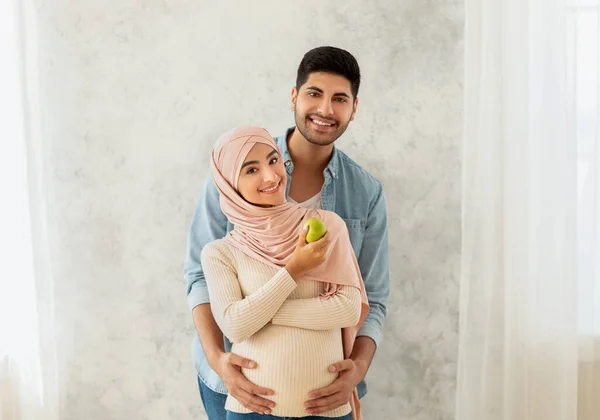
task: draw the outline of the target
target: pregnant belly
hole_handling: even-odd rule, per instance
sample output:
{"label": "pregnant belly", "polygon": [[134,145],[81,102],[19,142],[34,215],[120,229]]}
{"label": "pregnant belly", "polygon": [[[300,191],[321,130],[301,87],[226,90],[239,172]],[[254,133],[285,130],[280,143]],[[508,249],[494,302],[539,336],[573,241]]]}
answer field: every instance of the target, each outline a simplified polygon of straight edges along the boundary
{"label": "pregnant belly", "polygon": [[274,401],[277,405],[272,414],[277,415],[278,409],[293,410],[303,410],[303,403],[308,400],[308,392],[329,385],[337,378],[337,374],[328,372],[329,365],[343,359],[342,339],[340,329],[321,331],[316,331],[282,326],[268,325],[246,341],[232,345],[232,352],[257,362],[257,367],[253,369],[243,369],[243,373],[249,380],[257,385],[275,390],[275,395],[268,398]]}

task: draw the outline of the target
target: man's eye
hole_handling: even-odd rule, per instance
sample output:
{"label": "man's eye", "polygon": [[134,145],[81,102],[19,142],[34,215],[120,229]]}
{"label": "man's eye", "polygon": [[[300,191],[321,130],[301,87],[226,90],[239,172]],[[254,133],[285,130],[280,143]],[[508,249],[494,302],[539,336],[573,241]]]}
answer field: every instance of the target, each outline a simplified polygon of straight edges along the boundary
{"label": "man's eye", "polygon": [[312,97],[314,97],[318,96],[318,93],[316,92],[308,92],[308,95]]}
{"label": "man's eye", "polygon": [[346,99],[344,98],[336,98],[337,101],[343,103],[347,102],[346,101]]}

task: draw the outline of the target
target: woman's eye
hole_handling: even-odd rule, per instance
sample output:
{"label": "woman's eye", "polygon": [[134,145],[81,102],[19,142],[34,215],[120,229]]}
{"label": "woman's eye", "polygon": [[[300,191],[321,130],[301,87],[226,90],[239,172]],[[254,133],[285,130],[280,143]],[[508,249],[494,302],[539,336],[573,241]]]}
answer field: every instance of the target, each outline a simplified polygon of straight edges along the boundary
{"label": "woman's eye", "polygon": [[274,164],[278,162],[278,157],[274,157],[270,162],[270,164]]}
{"label": "woman's eye", "polygon": [[256,172],[258,170],[255,168],[249,168],[246,173],[247,174],[252,174]]}

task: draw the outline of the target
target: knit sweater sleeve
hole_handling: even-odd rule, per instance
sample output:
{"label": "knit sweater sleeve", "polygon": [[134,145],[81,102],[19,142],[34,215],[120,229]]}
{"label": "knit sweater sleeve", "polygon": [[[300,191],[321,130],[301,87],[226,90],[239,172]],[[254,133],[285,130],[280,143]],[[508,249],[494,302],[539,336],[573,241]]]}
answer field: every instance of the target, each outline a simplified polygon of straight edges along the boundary
{"label": "knit sweater sleeve", "polygon": [[272,324],[315,330],[325,330],[348,327],[356,325],[359,321],[361,312],[361,298],[359,289],[349,286],[344,286],[335,294],[326,299],[318,297],[313,298],[293,299],[289,299],[283,303],[272,319]]}
{"label": "knit sweater sleeve", "polygon": [[[238,276],[238,272],[234,258],[229,249],[227,244],[221,241],[216,241],[203,248],[201,255],[201,262],[205,273],[212,311],[215,320],[226,337],[233,343],[243,342],[266,325],[275,315],[277,311],[297,285],[295,281],[284,268],[279,269],[272,278],[261,287],[247,296],[243,296]],[[244,269],[253,270],[260,262],[252,260],[244,264]]]}

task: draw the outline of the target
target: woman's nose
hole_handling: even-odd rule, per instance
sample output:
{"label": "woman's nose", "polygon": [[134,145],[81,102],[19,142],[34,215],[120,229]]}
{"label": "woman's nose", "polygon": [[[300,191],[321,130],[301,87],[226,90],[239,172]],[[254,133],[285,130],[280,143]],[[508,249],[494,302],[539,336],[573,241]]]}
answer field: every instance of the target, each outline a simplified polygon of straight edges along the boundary
{"label": "woman's nose", "polygon": [[263,171],[264,179],[264,181],[273,182],[277,180],[279,178],[278,177],[277,173],[273,170],[269,168],[268,170]]}

